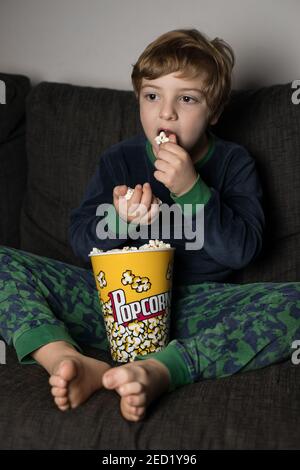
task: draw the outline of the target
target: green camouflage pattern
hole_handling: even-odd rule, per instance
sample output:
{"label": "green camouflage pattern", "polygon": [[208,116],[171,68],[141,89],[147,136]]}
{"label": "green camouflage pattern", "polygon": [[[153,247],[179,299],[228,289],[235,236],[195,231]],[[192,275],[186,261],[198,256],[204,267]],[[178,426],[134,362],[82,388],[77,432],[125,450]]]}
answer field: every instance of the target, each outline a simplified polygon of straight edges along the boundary
{"label": "green camouflage pattern", "polygon": [[[222,377],[245,371],[256,369],[287,359],[292,353],[291,344],[296,339],[300,339],[300,282],[276,283],[230,284],[226,283],[206,282],[197,285],[181,286],[173,290],[171,314],[171,334],[170,339],[180,353],[187,367],[192,383],[202,379]],[[16,341],[29,336],[36,328],[54,325],[68,332],[76,344],[87,345],[108,351],[109,347],[97,291],[92,270],[84,269],[52,259],[7,247],[0,247],[1,272],[0,277],[0,336],[9,344],[16,345]]]}

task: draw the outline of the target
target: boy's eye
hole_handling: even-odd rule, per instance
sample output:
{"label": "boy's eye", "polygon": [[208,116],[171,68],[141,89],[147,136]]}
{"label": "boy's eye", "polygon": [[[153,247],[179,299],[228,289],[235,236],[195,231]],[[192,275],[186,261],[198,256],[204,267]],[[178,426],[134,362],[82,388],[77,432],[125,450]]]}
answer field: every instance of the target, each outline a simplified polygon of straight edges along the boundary
{"label": "boy's eye", "polygon": [[188,103],[195,102],[197,101],[193,98],[188,96],[185,96],[181,97],[183,98],[185,103]]}
{"label": "boy's eye", "polygon": [[[189,96],[183,96],[179,99],[183,99],[183,102],[188,104],[190,103],[194,103],[198,101],[196,99]],[[145,93],[145,98],[150,101],[154,101],[157,96],[155,93],[147,93],[146,95]]]}
{"label": "boy's eye", "polygon": [[149,93],[144,96],[149,100],[152,101],[154,100],[153,96],[154,97],[157,95],[153,93]]}

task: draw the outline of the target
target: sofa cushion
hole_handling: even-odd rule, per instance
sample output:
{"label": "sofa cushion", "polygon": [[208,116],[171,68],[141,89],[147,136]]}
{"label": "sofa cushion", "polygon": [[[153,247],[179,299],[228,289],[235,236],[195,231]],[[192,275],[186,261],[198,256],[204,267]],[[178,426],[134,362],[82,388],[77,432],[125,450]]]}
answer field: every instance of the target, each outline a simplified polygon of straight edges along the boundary
{"label": "sofa cushion", "polygon": [[[163,396],[149,407],[146,418],[138,423],[128,422],[120,414],[120,401],[117,393],[103,389],[98,391],[85,403],[76,409],[62,412],[57,409],[51,396],[47,372],[38,365],[21,365],[17,363],[16,355],[12,348],[7,348],[7,365],[0,366],[1,397],[0,404],[1,425],[0,430],[0,449],[7,449],[145,449],[299,449],[300,445],[299,395],[300,383],[300,367],[292,365],[290,361],[253,372],[249,372],[222,379],[204,381],[183,387]],[[85,352],[92,356],[109,362],[105,353],[90,349]]]}
{"label": "sofa cushion", "polygon": [[136,101],[132,92],[50,83],[41,83],[30,94],[27,110],[28,119],[27,142],[29,164],[28,181],[28,188],[23,208],[21,225],[22,241],[22,249],[82,266],[88,265],[75,257],[68,242],[68,229],[71,210],[79,205],[89,180],[93,173],[100,155],[106,148],[141,131]]}
{"label": "sofa cushion", "polygon": [[20,245],[20,219],[21,207],[25,191],[27,175],[26,149],[25,142],[25,100],[30,88],[30,81],[26,76],[6,74],[0,73],[0,80],[5,83],[6,95],[6,104],[0,104],[0,244],[18,248]]}
{"label": "sofa cushion", "polygon": [[299,280],[300,274],[300,129],[300,105],[293,104],[291,98],[293,90],[290,84],[262,88],[257,90],[233,93],[231,101],[215,130],[217,134],[226,139],[240,143],[248,149],[256,161],[265,196],[265,208],[266,222],[265,243],[263,253],[257,261],[232,278],[240,282],[269,281],[294,281]]}

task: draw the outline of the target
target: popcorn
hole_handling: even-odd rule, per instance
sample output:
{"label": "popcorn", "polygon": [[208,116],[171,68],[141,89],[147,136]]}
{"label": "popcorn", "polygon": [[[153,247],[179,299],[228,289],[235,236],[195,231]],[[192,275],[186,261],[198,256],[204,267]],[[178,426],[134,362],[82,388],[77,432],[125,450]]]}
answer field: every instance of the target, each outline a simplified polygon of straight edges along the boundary
{"label": "popcorn", "polygon": [[[129,187],[124,197],[125,197],[126,200],[130,200],[134,192],[134,189]],[[162,201],[158,198],[156,198],[158,204],[161,205],[162,203]]]}
{"label": "popcorn", "polygon": [[94,247],[90,253],[89,252],[89,256],[92,256],[97,255],[104,252],[102,251],[104,250],[99,249]]}
{"label": "popcorn", "polygon": [[140,247],[139,246],[139,250],[148,249],[156,249],[171,248],[171,245],[160,240],[157,239],[153,240],[149,240],[149,244],[145,244]]}
{"label": "popcorn", "polygon": [[107,287],[107,282],[105,278],[105,273],[102,271],[101,270],[97,276],[98,281],[101,288],[105,287],[106,285]]}
{"label": "popcorn", "polygon": [[124,197],[125,197],[126,200],[130,200],[134,192],[134,189],[130,188],[128,188],[128,189]]}
{"label": "popcorn", "polygon": [[102,310],[104,315],[107,334],[110,338],[111,346],[111,350],[116,360],[122,362],[133,362],[137,349],[143,355],[162,350],[165,346],[168,336],[168,331],[169,327],[168,322],[168,315],[160,315],[146,320],[127,324],[129,325],[118,325],[113,316],[111,308],[111,301],[106,302],[108,303],[102,302]]}
{"label": "popcorn", "polygon": [[92,250],[89,254],[89,256],[93,256],[104,253],[108,253],[117,252],[121,253],[135,251],[144,251],[159,249],[170,249],[171,247],[170,243],[165,243],[160,240],[157,239],[153,240],[149,240],[149,243],[143,245],[138,248],[139,247],[132,247],[126,246],[121,249],[114,249],[108,250],[104,252],[104,251],[95,247]]}
{"label": "popcorn", "polygon": [[159,145],[162,143],[169,142],[169,138],[166,135],[164,131],[161,131],[159,135],[155,138],[155,142]]}

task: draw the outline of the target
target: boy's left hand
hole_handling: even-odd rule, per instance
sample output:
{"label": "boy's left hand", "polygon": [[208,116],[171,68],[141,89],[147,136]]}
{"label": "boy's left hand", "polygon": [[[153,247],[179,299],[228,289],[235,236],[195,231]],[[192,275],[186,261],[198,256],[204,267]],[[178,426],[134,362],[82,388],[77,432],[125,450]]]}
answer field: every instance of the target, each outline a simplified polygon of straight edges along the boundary
{"label": "boy's left hand", "polygon": [[176,142],[176,135],[172,133],[169,137],[170,141],[159,145],[158,153],[154,147],[154,151],[156,158],[154,164],[157,170],[154,173],[154,177],[161,182],[173,193],[177,196],[183,195],[191,189],[195,183],[198,176],[189,154],[181,147]]}

